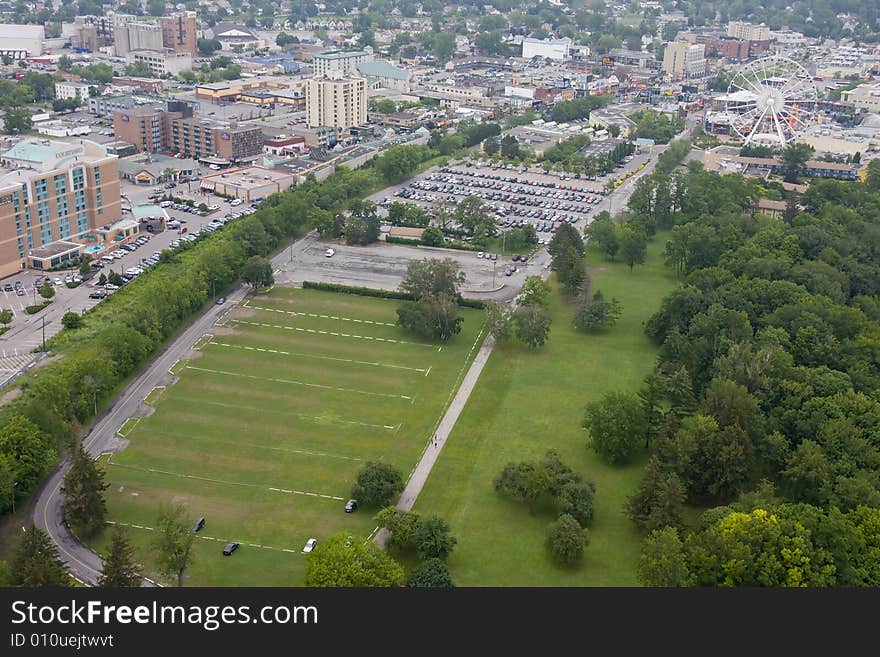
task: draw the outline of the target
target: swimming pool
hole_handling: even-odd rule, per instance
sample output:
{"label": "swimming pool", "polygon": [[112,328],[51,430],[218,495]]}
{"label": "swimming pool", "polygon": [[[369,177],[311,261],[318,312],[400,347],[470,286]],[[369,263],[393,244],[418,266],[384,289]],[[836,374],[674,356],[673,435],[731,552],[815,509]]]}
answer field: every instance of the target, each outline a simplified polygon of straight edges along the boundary
{"label": "swimming pool", "polygon": [[92,245],[85,248],[84,251],[85,254],[92,254],[97,253],[104,250],[104,247],[96,245]]}

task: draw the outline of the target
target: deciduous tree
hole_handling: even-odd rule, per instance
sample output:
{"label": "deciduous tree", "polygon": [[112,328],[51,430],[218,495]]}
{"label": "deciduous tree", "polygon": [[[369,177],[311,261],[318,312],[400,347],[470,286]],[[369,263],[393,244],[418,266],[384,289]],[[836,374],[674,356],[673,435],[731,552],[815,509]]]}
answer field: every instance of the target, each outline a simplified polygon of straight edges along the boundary
{"label": "deciduous tree", "polygon": [[383,506],[389,504],[403,489],[403,479],[400,471],[392,465],[379,461],[370,461],[362,467],[357,476],[356,482],[351,491],[352,498],[357,499],[361,505],[372,506]]}
{"label": "deciduous tree", "polygon": [[629,393],[611,391],[607,393],[600,399],[589,404],[586,409],[583,425],[589,432],[592,447],[603,459],[612,464],[623,464],[629,462],[638,450],[647,429],[644,414],[644,410],[637,396]]}
{"label": "deciduous tree", "polygon": [[156,522],[156,532],[153,546],[159,571],[164,577],[176,577],[178,587],[182,587],[185,569],[192,563],[191,549],[195,534],[191,530],[191,522],[183,505],[176,504],[171,506],[164,506],[160,508],[159,516]]}
{"label": "deciduous tree", "polygon": [[400,586],[404,581],[404,571],[402,566],[390,555],[379,547],[374,541],[348,535],[346,531],[340,531],[318,544],[308,556],[305,577],[305,585],[311,587],[389,587]]}
{"label": "deciduous tree", "polygon": [[575,518],[567,514],[563,514],[549,526],[547,536],[547,548],[554,561],[563,566],[570,567],[579,563],[583,557],[583,550],[587,540],[587,532],[581,526]]}

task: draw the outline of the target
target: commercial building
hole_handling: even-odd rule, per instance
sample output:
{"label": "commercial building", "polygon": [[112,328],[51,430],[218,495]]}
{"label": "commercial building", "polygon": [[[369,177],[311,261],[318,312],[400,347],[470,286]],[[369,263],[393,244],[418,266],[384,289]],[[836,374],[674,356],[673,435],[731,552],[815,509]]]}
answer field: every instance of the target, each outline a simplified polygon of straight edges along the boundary
{"label": "commercial building", "polygon": [[21,60],[31,57],[42,55],[45,37],[44,26],[38,25],[0,24],[0,56],[7,56],[15,60]]}
{"label": "commercial building", "polygon": [[83,139],[72,142],[26,140],[0,155],[0,277],[13,274],[29,266],[39,269],[46,269],[63,263],[84,248],[87,234],[99,226],[117,221],[121,215],[119,187],[118,160],[98,144]]}
{"label": "commercial building", "polygon": [[187,52],[175,52],[169,49],[163,50],[131,50],[126,55],[126,60],[129,64],[139,62],[143,62],[149,65],[152,72],[158,76],[169,74],[175,76],[184,70],[192,70],[192,55]]}
{"label": "commercial building", "polygon": [[217,104],[229,103],[238,100],[240,95],[246,92],[281,90],[291,89],[292,83],[269,77],[267,78],[249,78],[238,80],[214,83],[195,84],[195,97],[200,100],[207,100]]}
{"label": "commercial building", "polygon": [[139,17],[126,14],[116,14],[114,18],[113,26],[114,46],[116,56],[123,57],[132,51],[145,50],[152,50],[161,51],[163,47],[163,40],[162,29],[158,24],[144,21]]}
{"label": "commercial building", "polygon": [[290,188],[295,182],[295,176],[290,173],[271,170],[260,166],[253,166],[237,169],[231,169],[222,173],[201,177],[200,189],[205,192],[218,194],[224,196],[238,198],[246,202],[256,202],[274,193],[284,191]]}
{"label": "commercial building", "polygon": [[160,94],[163,88],[163,84],[161,80],[151,78],[147,78],[124,76],[114,76],[111,81],[112,87],[130,87],[146,94],[155,95]]}
{"label": "commercial building", "polygon": [[162,32],[162,43],[165,49],[169,49],[176,53],[188,53],[194,58],[197,54],[197,32],[196,11],[183,11],[159,18],[159,22]]}
{"label": "commercial building", "polygon": [[89,98],[89,93],[90,85],[84,83],[63,81],[59,81],[55,83],[55,97],[62,100],[73,99],[78,99],[81,104],[86,104]]}
{"label": "commercial building", "polygon": [[306,122],[309,127],[328,126],[343,130],[366,123],[367,119],[366,82],[365,78],[324,76],[308,80],[306,84]]}
{"label": "commercial building", "polygon": [[331,51],[315,55],[312,61],[315,76],[323,76],[335,72],[344,75],[357,74],[357,67],[362,64],[373,61],[374,57],[372,48],[368,46],[362,50],[348,51]]}
{"label": "commercial building", "polygon": [[185,115],[170,120],[170,150],[193,158],[205,160],[209,158],[231,162],[247,162],[255,160],[262,155],[263,137],[261,127],[240,125],[235,122],[224,123],[191,115]]}
{"label": "commercial building", "polygon": [[127,109],[116,112],[113,116],[114,132],[116,139],[133,144],[138,152],[144,152],[153,153],[167,150],[170,142],[170,121],[173,116],[182,116],[180,112],[170,113],[161,107],[144,107],[129,110]]}
{"label": "commercial building", "polygon": [[[705,168],[710,171],[717,171],[722,174],[737,173],[754,177],[765,178],[772,174],[781,174],[785,173],[785,167],[781,160],[777,158],[744,157],[739,155],[739,149],[726,146],[719,146],[712,149],[705,151],[703,161]],[[829,178],[844,180],[856,180],[861,165],[811,160],[804,164],[805,174],[810,177]]]}
{"label": "commercial building", "polygon": [[411,91],[411,81],[413,76],[411,72],[401,68],[396,67],[386,61],[378,60],[360,63],[356,68],[356,72],[363,76],[367,77],[370,82],[375,81],[381,87],[406,92]]}
{"label": "commercial building", "polygon": [[727,35],[733,38],[742,40],[767,41],[771,39],[770,29],[767,25],[763,24],[756,25],[740,21],[730,21],[728,24],[728,30]]}
{"label": "commercial building", "polygon": [[880,112],[880,83],[874,83],[870,84],[861,84],[853,89],[841,92],[841,97],[844,102],[852,103],[857,109],[861,109],[873,113]]}
{"label": "commercial building", "polygon": [[[88,97],[88,112],[99,117],[111,116],[116,112],[134,107],[134,100],[130,94],[118,94],[120,95]],[[57,89],[58,83],[55,84]]]}
{"label": "commercial building", "polygon": [[705,44],[692,44],[685,42],[671,42],[666,44],[663,61],[663,71],[670,77],[674,79],[692,78],[704,75],[706,71]]}
{"label": "commercial building", "polygon": [[188,181],[193,178],[198,170],[198,162],[188,158],[177,158],[154,154],[146,154],[119,159],[119,170],[121,178],[138,185],[151,186],[162,183]]}
{"label": "commercial building", "polygon": [[246,50],[250,50],[262,48],[266,45],[264,41],[257,36],[252,30],[242,25],[231,23],[218,23],[212,29],[213,37],[219,41],[223,50],[232,50],[233,46],[240,46]]}
{"label": "commercial building", "polygon": [[535,57],[548,58],[556,61],[567,62],[569,59],[572,42],[571,38],[565,38],[557,40],[545,39],[538,39],[526,37],[522,39],[522,52],[521,56],[525,59],[531,59]]}

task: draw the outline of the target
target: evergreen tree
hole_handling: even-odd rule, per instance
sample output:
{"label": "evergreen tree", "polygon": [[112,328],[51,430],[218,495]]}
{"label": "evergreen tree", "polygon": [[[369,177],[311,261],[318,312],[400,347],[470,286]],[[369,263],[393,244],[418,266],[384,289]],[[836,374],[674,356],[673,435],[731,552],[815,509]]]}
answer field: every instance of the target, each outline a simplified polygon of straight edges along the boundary
{"label": "evergreen tree", "polygon": [[114,527],[109,554],[104,562],[102,574],[98,581],[98,585],[102,587],[139,587],[141,583],[141,576],[137,573],[138,565],[134,561],[132,548],[129,542],[125,527],[118,525]]}
{"label": "evergreen tree", "polygon": [[12,586],[33,587],[68,586],[71,582],[58,556],[56,548],[44,531],[31,525],[26,531],[19,545],[12,562]]}
{"label": "evergreen tree", "polygon": [[94,536],[105,524],[107,512],[103,493],[109,485],[104,481],[104,472],[79,444],[74,450],[70,469],[65,476],[62,488],[64,499],[62,506],[62,515],[70,527],[85,536]]}

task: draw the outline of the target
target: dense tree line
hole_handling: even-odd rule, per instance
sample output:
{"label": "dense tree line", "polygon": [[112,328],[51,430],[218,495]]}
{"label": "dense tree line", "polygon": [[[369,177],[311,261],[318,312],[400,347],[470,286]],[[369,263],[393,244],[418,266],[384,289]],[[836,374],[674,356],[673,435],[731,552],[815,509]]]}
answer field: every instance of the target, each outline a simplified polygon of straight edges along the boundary
{"label": "dense tree line", "polygon": [[[682,285],[667,296],[646,325],[646,332],[659,346],[658,364],[637,394],[613,393],[589,407],[585,421],[595,448],[611,462],[626,461],[647,447],[651,458],[638,491],[629,501],[629,513],[642,530],[655,532],[646,544],[645,573],[654,568],[658,550],[677,555],[680,583],[711,585],[878,585],[877,569],[848,574],[853,552],[877,554],[876,526],[880,495],[880,366],[876,348],[880,334],[880,192],[871,182],[816,181],[800,199],[805,211],[791,213],[788,221],[774,220],[757,212],[758,183],[737,175],[721,176],[691,164],[687,173],[656,173],[640,181],[624,220],[666,241],[666,262],[682,276]],[[698,527],[684,525],[682,512],[686,503],[711,508]],[[832,526],[854,538],[846,545],[828,539]],[[725,555],[749,555],[733,574]],[[800,563],[786,563],[793,549],[801,549]],[[665,581],[646,573],[645,582]]]}

